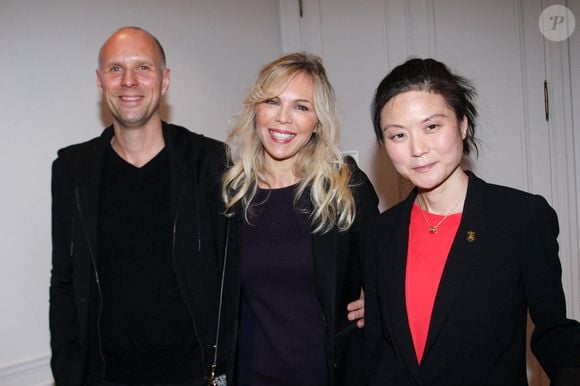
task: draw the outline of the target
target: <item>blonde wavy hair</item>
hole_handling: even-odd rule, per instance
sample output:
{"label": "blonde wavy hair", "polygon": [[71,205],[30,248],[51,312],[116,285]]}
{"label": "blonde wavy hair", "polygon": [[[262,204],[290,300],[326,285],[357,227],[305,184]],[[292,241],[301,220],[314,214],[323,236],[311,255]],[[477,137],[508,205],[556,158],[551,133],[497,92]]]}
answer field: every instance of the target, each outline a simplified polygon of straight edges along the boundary
{"label": "blonde wavy hair", "polygon": [[298,208],[298,201],[305,192],[309,193],[312,209],[309,214],[314,233],[326,233],[336,225],[340,231],[345,231],[352,225],[355,215],[355,207],[353,195],[349,185],[351,170],[344,162],[336,143],[338,138],[339,123],[337,117],[334,91],[328,79],[320,58],[309,53],[299,52],[286,55],[264,66],[244,100],[244,107],[228,137],[230,148],[230,167],[222,178],[222,198],[225,204],[225,214],[230,217],[234,215],[236,205],[241,204],[246,221],[250,222],[250,205],[255,196],[259,182],[268,185],[265,163],[265,152],[261,142],[256,133],[256,105],[281,94],[296,75],[304,74],[310,77],[314,84],[313,105],[318,120],[315,131],[307,144],[298,152],[293,171],[300,181],[293,200],[294,205]]}

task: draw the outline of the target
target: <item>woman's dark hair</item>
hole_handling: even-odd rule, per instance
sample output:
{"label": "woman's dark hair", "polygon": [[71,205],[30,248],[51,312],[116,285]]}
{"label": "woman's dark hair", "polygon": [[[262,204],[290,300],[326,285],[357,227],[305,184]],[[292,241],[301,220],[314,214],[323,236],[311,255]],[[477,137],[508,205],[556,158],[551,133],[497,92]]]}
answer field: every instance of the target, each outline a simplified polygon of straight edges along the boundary
{"label": "woman's dark hair", "polygon": [[475,137],[475,131],[477,112],[474,103],[476,92],[470,81],[458,75],[453,74],[445,64],[430,58],[425,59],[413,58],[394,68],[381,82],[376,90],[371,109],[373,124],[378,143],[384,142],[383,132],[380,126],[380,118],[383,107],[394,97],[401,93],[409,91],[425,91],[441,95],[449,106],[454,110],[456,116],[459,121],[466,117],[468,125],[466,137],[463,142],[463,154],[468,155],[472,149],[478,154],[477,141]]}

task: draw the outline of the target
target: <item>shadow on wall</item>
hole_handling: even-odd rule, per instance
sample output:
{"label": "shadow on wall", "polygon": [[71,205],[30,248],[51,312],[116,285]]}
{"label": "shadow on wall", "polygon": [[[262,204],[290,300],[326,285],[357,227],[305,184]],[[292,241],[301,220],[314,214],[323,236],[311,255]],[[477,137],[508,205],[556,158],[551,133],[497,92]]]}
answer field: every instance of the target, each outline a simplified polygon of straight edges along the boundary
{"label": "shadow on wall", "polygon": [[391,207],[406,198],[413,186],[405,179],[398,174],[382,147],[377,144],[373,148],[369,173],[369,177],[373,182],[374,187],[380,200],[380,210],[381,212]]}

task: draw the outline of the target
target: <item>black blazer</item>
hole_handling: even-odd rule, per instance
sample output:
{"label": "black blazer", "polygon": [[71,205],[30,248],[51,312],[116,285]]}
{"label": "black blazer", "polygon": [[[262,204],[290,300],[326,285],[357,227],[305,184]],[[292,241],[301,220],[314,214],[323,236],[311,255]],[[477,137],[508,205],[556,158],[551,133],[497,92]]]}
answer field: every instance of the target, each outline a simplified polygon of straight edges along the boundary
{"label": "black blazer", "polygon": [[557,238],[559,230],[556,214],[543,197],[487,183],[468,172],[469,182],[462,218],[445,266],[436,297],[422,364],[418,365],[408,324],[405,302],[405,274],[410,213],[417,191],[412,192],[407,199],[370,222],[365,246],[366,316],[366,349],[369,383],[373,385],[421,385],[470,386],[481,385],[506,386],[527,385],[525,348],[527,315],[528,309],[536,326],[532,338],[532,349],[553,381],[560,369],[570,367],[569,371],[577,371],[580,366],[580,330],[578,322],[566,319],[565,301],[561,283],[561,268],[558,256]]}
{"label": "black blazer", "polygon": [[[323,310],[325,331],[325,346],[329,385],[360,385],[363,378],[363,346],[364,331],[356,327],[355,323],[347,320],[346,305],[359,298],[362,284],[362,238],[361,234],[362,224],[370,218],[378,215],[378,198],[367,176],[354,165],[350,165],[353,172],[351,182],[356,204],[356,220],[348,232],[338,232],[335,228],[322,235],[318,234],[312,235],[312,244],[314,260],[314,274],[316,294]],[[221,353],[226,359],[226,368],[229,385],[235,385],[235,364],[241,286],[240,269],[240,260],[241,242],[239,229],[242,216],[238,212],[231,222],[228,244],[228,258],[225,279],[224,314],[222,326]],[[224,369],[217,369],[220,374]]]}

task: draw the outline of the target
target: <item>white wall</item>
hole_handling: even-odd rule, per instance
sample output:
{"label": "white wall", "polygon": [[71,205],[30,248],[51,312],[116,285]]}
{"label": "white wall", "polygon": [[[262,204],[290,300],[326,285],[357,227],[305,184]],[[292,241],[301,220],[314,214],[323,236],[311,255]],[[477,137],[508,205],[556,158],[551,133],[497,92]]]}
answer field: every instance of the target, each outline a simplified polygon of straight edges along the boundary
{"label": "white wall", "polygon": [[227,122],[240,108],[241,98],[260,67],[281,54],[278,1],[268,0],[126,0],[122,1],[42,0],[0,0],[0,73],[2,77],[0,89],[0,233],[2,239],[0,249],[0,385],[45,385],[51,382],[49,370],[48,295],[50,263],[50,165],[58,148],[96,136],[108,122],[102,115],[99,96],[95,84],[96,55],[100,45],[116,28],[126,25],[139,25],[156,35],[164,46],[172,73],[171,85],[166,101],[166,119],[215,138],[225,140]]}

